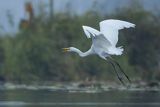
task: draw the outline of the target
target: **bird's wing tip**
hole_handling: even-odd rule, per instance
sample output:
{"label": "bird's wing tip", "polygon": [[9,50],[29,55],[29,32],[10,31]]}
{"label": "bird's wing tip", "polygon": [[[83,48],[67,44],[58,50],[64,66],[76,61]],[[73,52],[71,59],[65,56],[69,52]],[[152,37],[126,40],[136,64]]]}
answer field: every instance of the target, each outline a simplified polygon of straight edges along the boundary
{"label": "bird's wing tip", "polygon": [[82,24],[82,28],[85,29],[89,26],[83,25]]}
{"label": "bird's wing tip", "polygon": [[83,25],[82,26],[82,27],[84,31],[85,35],[86,33],[87,38],[91,38],[90,34],[87,30],[87,26]]}
{"label": "bird's wing tip", "polygon": [[136,27],[135,23],[134,25],[134,29]]}
{"label": "bird's wing tip", "polygon": [[136,25],[134,24],[132,24],[132,26],[134,29]]}

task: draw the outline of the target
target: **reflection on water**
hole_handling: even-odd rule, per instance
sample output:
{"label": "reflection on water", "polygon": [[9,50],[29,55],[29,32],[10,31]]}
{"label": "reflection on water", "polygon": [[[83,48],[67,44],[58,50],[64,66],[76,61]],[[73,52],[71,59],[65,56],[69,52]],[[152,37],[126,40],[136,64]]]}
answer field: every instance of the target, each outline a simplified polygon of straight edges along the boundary
{"label": "reflection on water", "polygon": [[118,107],[159,107],[160,105],[160,94],[159,92],[139,91],[111,91],[99,93],[73,93],[57,91],[39,90],[26,90],[23,89],[19,90],[1,90],[0,93],[0,107]]}

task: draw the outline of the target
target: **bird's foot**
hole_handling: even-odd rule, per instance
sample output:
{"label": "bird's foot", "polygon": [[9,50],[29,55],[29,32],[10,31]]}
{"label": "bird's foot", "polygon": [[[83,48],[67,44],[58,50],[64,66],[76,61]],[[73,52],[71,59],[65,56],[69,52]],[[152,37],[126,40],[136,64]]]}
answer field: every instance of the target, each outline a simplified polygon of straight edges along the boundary
{"label": "bird's foot", "polygon": [[124,82],[123,81],[122,77],[118,77],[119,81],[124,85],[122,86],[126,86]]}

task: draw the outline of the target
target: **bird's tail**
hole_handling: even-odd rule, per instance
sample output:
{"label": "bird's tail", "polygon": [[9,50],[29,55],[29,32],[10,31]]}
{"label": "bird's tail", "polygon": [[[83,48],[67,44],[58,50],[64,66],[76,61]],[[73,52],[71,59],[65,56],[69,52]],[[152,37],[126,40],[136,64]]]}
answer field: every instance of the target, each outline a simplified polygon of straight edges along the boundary
{"label": "bird's tail", "polygon": [[108,53],[112,55],[122,55],[124,49],[121,47],[123,46],[119,47],[113,47],[109,48],[108,52],[109,51]]}

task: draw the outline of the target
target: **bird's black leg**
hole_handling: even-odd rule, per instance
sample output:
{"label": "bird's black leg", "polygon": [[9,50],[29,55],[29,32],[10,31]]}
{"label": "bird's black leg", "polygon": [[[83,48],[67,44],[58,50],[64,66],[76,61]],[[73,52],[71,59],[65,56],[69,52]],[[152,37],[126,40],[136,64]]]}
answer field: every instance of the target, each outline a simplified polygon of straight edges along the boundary
{"label": "bird's black leg", "polygon": [[125,86],[124,82],[123,82],[121,77],[119,75],[114,64],[110,61],[108,59],[108,61],[112,66],[113,67],[116,74],[120,82]]}
{"label": "bird's black leg", "polygon": [[131,81],[128,76],[124,71],[118,62],[116,61],[111,57],[109,57],[110,59],[111,60],[118,66],[120,70],[125,76],[130,83],[131,83]]}

